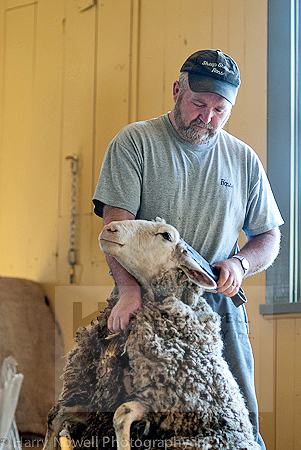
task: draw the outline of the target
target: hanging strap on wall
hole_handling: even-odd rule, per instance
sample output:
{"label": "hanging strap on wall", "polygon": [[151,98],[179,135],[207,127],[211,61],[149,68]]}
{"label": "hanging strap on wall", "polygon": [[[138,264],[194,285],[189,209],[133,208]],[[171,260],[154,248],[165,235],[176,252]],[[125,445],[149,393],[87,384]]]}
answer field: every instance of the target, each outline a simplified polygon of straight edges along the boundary
{"label": "hanging strap on wall", "polygon": [[74,266],[77,262],[77,257],[75,247],[75,232],[76,228],[75,219],[76,213],[77,191],[77,181],[76,176],[78,172],[78,155],[68,156],[65,158],[70,161],[71,177],[71,205],[70,228],[70,238],[69,240],[70,244],[70,248],[68,252],[67,260],[70,266],[69,279],[70,284],[74,284],[75,270]]}

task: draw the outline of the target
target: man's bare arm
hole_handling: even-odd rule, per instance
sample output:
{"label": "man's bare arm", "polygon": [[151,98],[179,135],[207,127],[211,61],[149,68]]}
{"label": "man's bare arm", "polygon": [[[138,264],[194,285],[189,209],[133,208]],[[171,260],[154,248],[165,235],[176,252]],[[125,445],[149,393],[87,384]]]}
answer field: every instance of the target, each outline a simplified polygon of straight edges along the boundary
{"label": "man's bare arm", "polygon": [[[132,313],[141,307],[141,290],[137,281],[123,267],[114,257],[108,256],[107,261],[112,272],[115,281],[119,289],[120,299],[113,309],[108,320],[108,326],[109,330],[115,333],[125,329],[129,322]],[[126,210],[114,207],[108,205],[104,205],[103,212],[103,218],[104,226],[114,221],[127,220],[134,220],[135,216]]]}

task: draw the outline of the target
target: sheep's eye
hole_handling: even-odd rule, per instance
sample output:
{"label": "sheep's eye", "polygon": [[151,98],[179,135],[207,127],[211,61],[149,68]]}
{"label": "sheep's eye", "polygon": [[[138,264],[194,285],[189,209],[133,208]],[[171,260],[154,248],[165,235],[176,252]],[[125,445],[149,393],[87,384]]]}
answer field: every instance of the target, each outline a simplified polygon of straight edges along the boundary
{"label": "sheep's eye", "polygon": [[172,238],[171,234],[167,232],[162,232],[164,233],[160,233],[165,240],[172,242]]}

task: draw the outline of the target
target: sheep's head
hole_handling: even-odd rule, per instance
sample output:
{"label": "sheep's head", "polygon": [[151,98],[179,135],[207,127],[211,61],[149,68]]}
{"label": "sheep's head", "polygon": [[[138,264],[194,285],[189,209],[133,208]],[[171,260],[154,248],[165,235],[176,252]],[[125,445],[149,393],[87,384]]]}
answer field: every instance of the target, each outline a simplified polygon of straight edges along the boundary
{"label": "sheep's head", "polygon": [[145,286],[149,286],[154,278],[174,269],[181,269],[188,277],[193,282],[205,289],[216,289],[216,283],[194,260],[186,251],[178,231],[172,226],[167,224],[161,220],[154,222],[142,220],[127,220],[112,222],[105,227],[99,236],[100,246],[103,252],[107,255],[111,255],[130,273],[136,278],[141,285]]}

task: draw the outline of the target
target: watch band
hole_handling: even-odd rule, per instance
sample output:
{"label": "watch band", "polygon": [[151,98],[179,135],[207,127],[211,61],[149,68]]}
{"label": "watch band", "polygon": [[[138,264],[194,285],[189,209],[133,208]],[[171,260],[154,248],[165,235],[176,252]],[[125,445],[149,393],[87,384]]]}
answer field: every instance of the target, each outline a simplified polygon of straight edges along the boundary
{"label": "watch band", "polygon": [[244,273],[245,275],[249,269],[250,265],[248,260],[244,257],[238,255],[234,255],[232,258],[238,259],[240,261],[242,269],[243,269]]}

